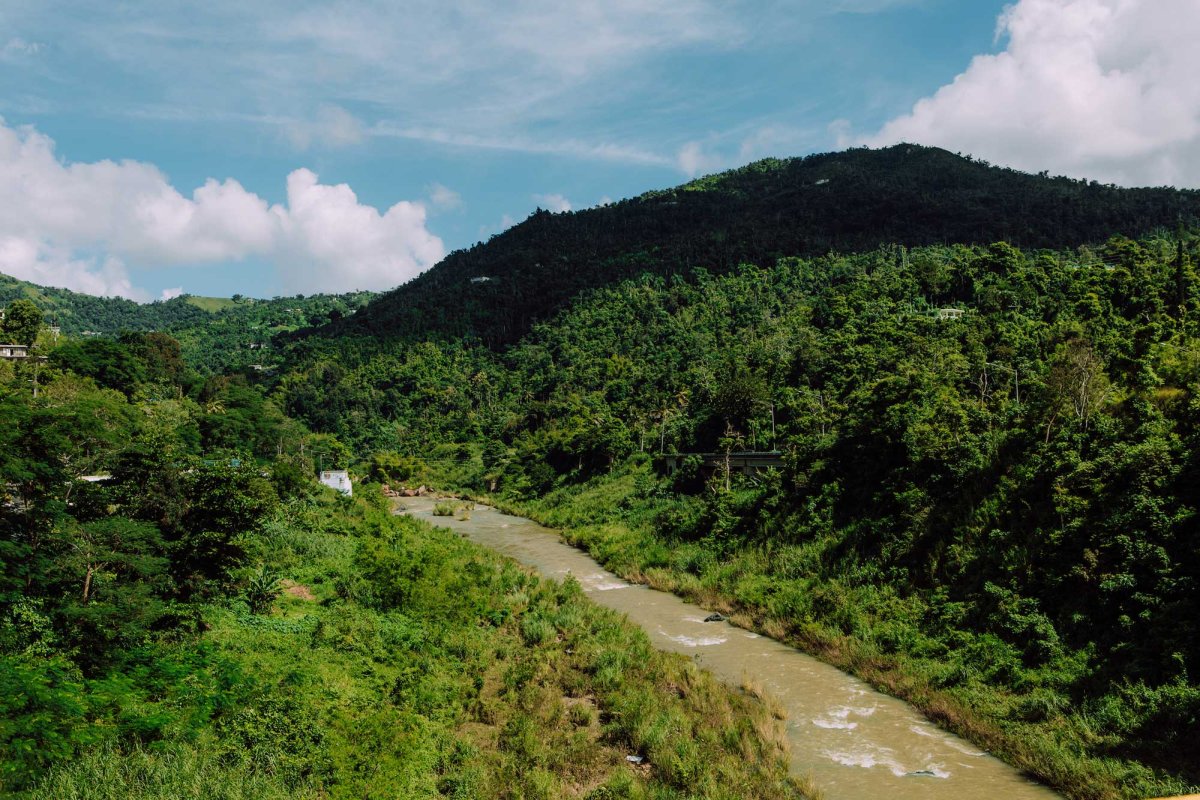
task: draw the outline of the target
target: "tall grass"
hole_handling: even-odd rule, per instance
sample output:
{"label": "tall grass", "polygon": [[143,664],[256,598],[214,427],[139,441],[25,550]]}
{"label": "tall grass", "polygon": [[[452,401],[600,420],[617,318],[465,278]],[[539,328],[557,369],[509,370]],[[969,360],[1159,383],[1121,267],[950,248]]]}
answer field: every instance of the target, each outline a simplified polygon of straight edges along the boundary
{"label": "tall grass", "polygon": [[231,767],[223,761],[218,747],[211,740],[198,743],[179,743],[166,748],[133,747],[124,751],[113,747],[106,747],[89,752],[59,767],[39,786],[25,795],[30,800],[179,800],[183,798],[204,798],[208,800],[316,800],[325,796],[319,789],[290,786],[270,774],[241,767]]}
{"label": "tall grass", "polygon": [[[253,563],[267,566],[300,591],[282,594],[258,616],[238,600],[207,605],[199,638],[168,645],[179,657],[160,678],[170,686],[146,687],[170,698],[170,708],[146,698],[142,707],[162,719],[151,738],[116,726],[94,747],[58,764],[23,797],[33,800],[108,800],[188,798],[292,800],[352,798],[560,798],[733,798],[760,798],[799,797],[768,709],[754,698],[729,691],[685,658],[655,651],[642,631],[587,600],[577,582],[544,581],[498,555],[411,518],[396,518],[373,498],[290,505],[243,543]],[[202,651],[223,669],[202,681],[188,673],[188,654]],[[625,760],[632,753],[645,757],[639,766]]]}

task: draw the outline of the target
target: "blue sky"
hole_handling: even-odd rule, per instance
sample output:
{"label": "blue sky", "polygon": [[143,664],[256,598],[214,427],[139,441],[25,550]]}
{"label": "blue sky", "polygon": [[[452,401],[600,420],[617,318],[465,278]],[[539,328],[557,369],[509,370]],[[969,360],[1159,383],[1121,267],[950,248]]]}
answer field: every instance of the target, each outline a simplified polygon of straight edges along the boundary
{"label": "blue sky", "polygon": [[[538,207],[580,209],[767,156],[787,156],[904,139],[942,145],[1024,168],[1134,183],[1195,184],[1199,100],[1177,75],[1187,67],[1200,18],[1190,0],[1152,0],[1178,9],[1169,25],[1143,24],[1151,0],[1023,0],[1012,6],[990,0],[610,0],[602,4],[539,0],[306,3],[295,0],[94,3],[71,0],[0,0],[0,204],[0,271],[40,282],[146,300],[177,292],[258,295],[393,287],[432,265],[446,252],[494,235]],[[1123,118],[1148,116],[1143,129]]]}

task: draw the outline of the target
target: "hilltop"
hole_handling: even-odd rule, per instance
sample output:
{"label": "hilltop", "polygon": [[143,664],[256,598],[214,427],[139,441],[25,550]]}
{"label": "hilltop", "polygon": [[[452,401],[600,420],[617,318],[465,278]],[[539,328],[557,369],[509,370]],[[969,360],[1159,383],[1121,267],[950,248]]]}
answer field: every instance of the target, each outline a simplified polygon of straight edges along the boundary
{"label": "hilltop", "polygon": [[332,326],[326,334],[367,333],[378,336],[473,336],[492,346],[509,344],[583,292],[643,274],[688,275],[698,269],[722,274],[745,262],[768,268],[781,256],[816,256],[834,252],[861,252],[885,245],[985,244],[1002,240],[1026,249],[1059,248],[1102,242],[1116,234],[1132,237],[1194,223],[1200,215],[1200,193],[1167,188],[1133,189],[1001,168],[936,148],[901,144],[881,150],[862,149],[783,160],[772,159],[598,208],[555,214],[541,210],[509,230],[467,250],[455,251],[425,274],[373,301],[356,319]]}

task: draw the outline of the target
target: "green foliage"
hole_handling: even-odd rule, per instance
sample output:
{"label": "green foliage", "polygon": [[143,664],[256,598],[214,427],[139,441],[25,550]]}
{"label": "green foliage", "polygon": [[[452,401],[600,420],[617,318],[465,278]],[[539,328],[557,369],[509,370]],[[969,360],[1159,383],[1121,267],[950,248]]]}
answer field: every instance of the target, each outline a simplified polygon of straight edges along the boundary
{"label": "green foliage", "polygon": [[244,592],[246,599],[252,613],[257,614],[267,613],[282,591],[279,574],[269,566],[263,565],[248,578]]}
{"label": "green foliage", "polygon": [[93,734],[86,722],[86,707],[70,665],[61,659],[38,658],[0,655],[0,751],[4,754],[0,764],[0,787],[18,789],[25,787],[52,765],[67,761],[79,746],[87,743]]}
{"label": "green foliage", "polygon": [[16,299],[10,303],[4,311],[4,318],[0,322],[0,338],[9,343],[22,344],[28,346],[33,345],[43,324],[43,315],[41,310],[33,303],[25,299]]}
{"label": "green foliage", "polygon": [[464,504],[451,500],[445,500],[436,502],[432,510],[433,516],[449,517],[453,516],[465,507]]}
{"label": "green foliage", "polygon": [[[416,280],[375,300],[355,316],[335,325],[331,332],[396,336],[419,340],[468,336],[493,347],[517,342],[536,321],[548,319],[587,292],[647,273],[668,278],[702,268],[718,274],[735,271],[744,262],[768,267],[781,255],[815,257],[831,252],[863,252],[886,244],[916,247],[947,243],[986,244],[1002,239],[1024,248],[1068,247],[1102,242],[1117,232],[1133,237],[1198,221],[1200,195],[1166,189],[1126,189],[1067,179],[1028,175],[928,147],[902,144],[877,150],[862,149],[783,160],[770,159],[674,188],[579,212],[555,215],[542,210],[489,241],[454,253]],[[927,262],[922,274],[936,289],[945,278]],[[993,262],[997,273],[1009,268],[1001,253]],[[1025,293],[1038,291],[1030,282]]]}
{"label": "green foliage", "polygon": [[[696,725],[724,732],[694,749],[691,774],[735,775],[750,797],[795,796],[778,746],[729,720],[765,720],[767,711],[705,682],[708,707],[666,691],[690,666],[685,660],[652,653],[642,633],[588,603],[577,586],[540,581],[503,559],[415,521],[395,518],[381,497],[352,499],[272,486],[273,477],[297,478],[278,464],[267,470],[245,457],[194,456],[155,425],[139,431],[140,416],[123,417],[125,438],[88,440],[112,451],[116,469],[108,481],[59,483],[70,471],[21,441],[39,412],[62,442],[77,404],[99,390],[58,377],[50,406],[4,394],[18,427],[0,465],[5,479],[35,486],[0,511],[5,610],[0,619],[0,793],[19,798],[311,797],[316,798],[496,796],[516,786],[522,796],[549,797],[615,779],[626,771],[623,743],[606,740],[593,711],[567,716],[567,699],[606,708],[655,695],[680,719],[713,717]],[[620,649],[643,653],[636,665],[591,677],[584,652],[593,633]],[[640,792],[666,787],[660,778],[637,778]],[[132,403],[109,392],[114,407]]]}
{"label": "green foliage", "polygon": [[422,465],[419,460],[402,456],[394,452],[375,452],[370,458],[368,475],[370,480],[381,483],[394,483],[404,484],[419,478],[422,472]]}
{"label": "green foliage", "polygon": [[279,297],[267,300],[208,298],[189,295],[142,305],[122,298],[89,296],[63,289],[38,286],[0,274],[0,307],[30,302],[69,337],[141,338],[168,335],[179,342],[180,352],[191,368],[205,375],[238,372],[260,375],[251,365],[268,369],[279,362],[275,337],[285,337],[295,331],[349,317],[376,295],[370,292],[355,292],[350,294]]}
{"label": "green foliage", "polygon": [[[1078,794],[1113,792],[1117,774],[1147,793],[1200,782],[1185,742],[1197,734],[1184,695],[1167,694],[1172,730],[1104,722],[1093,715],[1132,682],[1157,692],[1177,682],[1192,688],[1200,651],[1195,501],[1200,416],[1193,396],[1200,385],[1200,288],[1192,274],[1198,239],[1187,232],[1056,252],[1022,250],[1003,242],[987,246],[887,247],[856,255],[779,259],[773,266],[665,279],[650,275],[595,290],[499,353],[462,341],[339,342],[340,357],[317,352],[280,382],[282,403],[365,448],[425,454],[417,460],[431,483],[531,503],[553,525],[588,525],[580,535],[606,561],[633,574],[671,574],[671,586],[740,604],[822,653],[836,637],[849,637],[916,674],[915,682],[978,712],[961,729],[1062,786],[1078,783]],[[667,482],[645,463],[653,452],[712,453],[780,449],[782,466],[772,474],[726,476],[719,458],[694,456]],[[471,448],[480,461],[436,458],[453,448]],[[387,424],[373,427],[341,422],[383,414]],[[845,666],[863,671],[876,661],[847,656]]]}
{"label": "green foliage", "polygon": [[213,800],[317,800],[326,796],[323,790],[290,786],[271,773],[256,771],[253,766],[240,763],[233,766],[215,748],[209,749],[200,744],[178,743],[165,748],[96,748],[71,761],[62,764],[44,781],[25,795],[31,800],[175,800],[185,797],[202,797]]}
{"label": "green foliage", "polygon": [[51,354],[51,363],[57,367],[94,380],[102,387],[130,393],[136,385],[146,379],[144,365],[127,346],[110,339],[91,339],[80,342],[66,342]]}
{"label": "green foliage", "polygon": [[[34,740],[131,785],[175,759],[209,786],[221,770],[273,792],[327,796],[560,795],[586,787],[595,797],[714,791],[704,765],[731,752],[696,720],[725,718],[698,706],[681,707],[649,687],[693,680],[561,588],[536,581],[454,539],[387,517],[379,503],[328,497],[313,506],[304,476],[376,452],[363,471],[376,481],[422,481],[523,502],[616,568],[701,599],[721,598],[761,625],[923,706],[931,716],[1080,798],[1167,794],[1200,782],[1195,677],[1200,657],[1200,518],[1192,490],[1200,473],[1200,286],[1196,281],[1196,193],[1109,187],[1012,173],[934,149],[906,146],[759,164],[581,214],[535,216],[350,315],[354,297],[124,307],[0,281],[0,298],[34,291],[52,317],[104,316],[108,331],[158,329],[174,333],[66,342],[50,357],[0,372],[0,596],[21,602],[0,620],[5,658],[58,658],[66,677],[22,673],[53,713],[11,709]],[[247,563],[276,567],[291,581],[270,618],[223,606]],[[11,780],[78,787],[82,771],[15,759]],[[780,451],[779,470],[735,475],[715,456],[741,449]],[[650,754],[655,787],[611,766],[615,747]],[[670,480],[654,472],[654,453],[692,453]],[[606,725],[604,741],[575,701],[590,695]],[[758,742],[736,739],[755,765],[773,758]],[[161,761],[136,762],[150,741],[166,742]],[[261,611],[275,583],[245,597]],[[99,485],[77,480],[109,468],[114,478]],[[229,660],[198,655],[197,638]]]}

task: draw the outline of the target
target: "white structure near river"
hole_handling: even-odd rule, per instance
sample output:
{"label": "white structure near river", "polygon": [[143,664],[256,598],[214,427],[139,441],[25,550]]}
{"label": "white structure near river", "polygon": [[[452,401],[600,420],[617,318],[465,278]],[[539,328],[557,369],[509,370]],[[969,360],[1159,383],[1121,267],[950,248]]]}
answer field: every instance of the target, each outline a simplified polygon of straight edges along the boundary
{"label": "white structure near river", "polygon": [[352,482],[346,470],[323,470],[320,474],[320,482],[324,485],[334,489],[348,496],[352,496]]}

